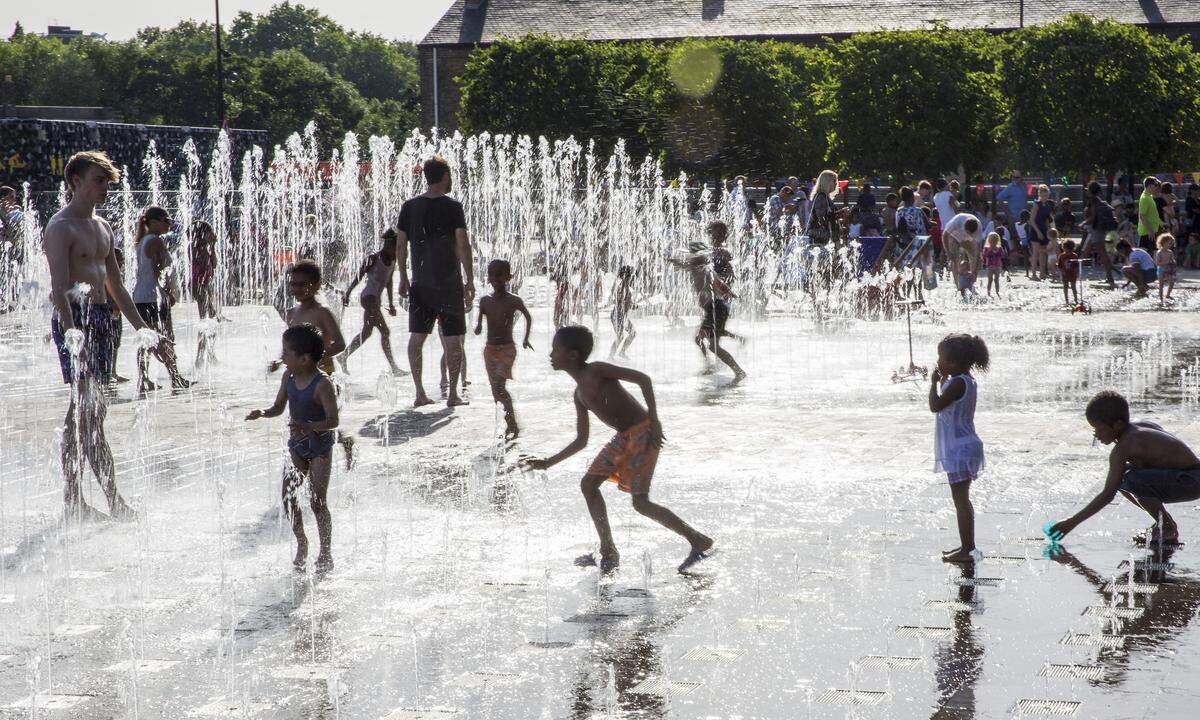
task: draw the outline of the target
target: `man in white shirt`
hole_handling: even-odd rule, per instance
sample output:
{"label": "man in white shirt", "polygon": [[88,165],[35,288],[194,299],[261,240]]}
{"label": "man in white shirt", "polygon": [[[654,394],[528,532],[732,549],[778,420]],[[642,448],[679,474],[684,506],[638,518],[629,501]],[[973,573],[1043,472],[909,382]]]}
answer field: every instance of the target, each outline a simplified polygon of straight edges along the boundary
{"label": "man in white shirt", "polygon": [[959,204],[953,192],[949,189],[947,180],[943,178],[939,178],[936,182],[937,192],[934,196],[933,201],[938,214],[939,222],[944,231],[947,224],[959,211]]}
{"label": "man in white shirt", "polygon": [[959,289],[965,292],[969,290],[973,292],[973,283],[979,272],[982,242],[981,235],[981,225],[977,217],[971,213],[958,213],[945,222],[942,229],[942,240],[946,265],[951,268],[959,282]]}
{"label": "man in white shirt", "polygon": [[1122,272],[1125,277],[1136,284],[1138,288],[1137,297],[1145,297],[1149,291],[1148,284],[1157,280],[1158,270],[1156,263],[1148,251],[1142,248],[1134,248],[1129,254],[1129,264],[1123,267]]}

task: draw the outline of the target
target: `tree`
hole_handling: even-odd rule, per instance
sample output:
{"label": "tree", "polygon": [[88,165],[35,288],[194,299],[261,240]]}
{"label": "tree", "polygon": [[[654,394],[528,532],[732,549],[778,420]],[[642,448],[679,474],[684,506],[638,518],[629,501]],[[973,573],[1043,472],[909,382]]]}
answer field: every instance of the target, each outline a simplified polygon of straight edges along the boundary
{"label": "tree", "polygon": [[18,39],[24,36],[25,32],[23,27],[20,21],[16,21],[13,31],[9,39]]}
{"label": "tree", "polygon": [[638,129],[649,119],[637,83],[646,64],[647,48],[640,44],[593,43],[585,40],[559,40],[543,35],[502,41],[473,52],[458,80],[463,93],[459,122],[465,131],[541,135],[551,138],[575,137],[595,139],[604,149],[623,136],[644,148]]}
{"label": "tree", "polygon": [[830,127],[828,157],[857,175],[895,174],[898,179],[912,172],[935,174],[987,166],[997,149],[997,129],[1004,115],[996,62],[997,41],[982,31],[955,31],[938,25],[929,30],[874,32],[853,36],[834,45],[832,51],[837,58],[819,98]]}
{"label": "tree", "polygon": [[310,121],[316,121],[320,143],[326,148],[339,146],[345,133],[355,129],[365,113],[365,105],[355,89],[348,82],[333,76],[325,69],[296,50],[279,50],[267,58],[259,59],[255,68],[256,85],[260,90],[237,117],[241,125],[266,129],[274,141],[278,141],[302,129]]}
{"label": "tree", "polygon": [[268,13],[256,16],[244,11],[239,13],[234,19],[229,30],[229,43],[231,51],[253,57],[267,57],[279,50],[295,50],[311,60],[332,69],[345,53],[347,44],[344,31],[339,25],[316,10],[286,1],[272,7]]}
{"label": "tree", "polygon": [[415,47],[410,43],[392,42],[372,33],[348,33],[345,53],[336,66],[337,73],[344,79],[352,83],[364,98],[385,99],[395,99],[411,103],[419,100],[418,81]]}
{"label": "tree", "polygon": [[1060,21],[1015,32],[1007,40],[1001,68],[1003,88],[1012,105],[1006,130],[1018,147],[1023,166],[1073,172],[1194,166],[1200,159],[1200,59],[1183,41],[1173,42],[1134,26],[1073,14]]}
{"label": "tree", "polygon": [[651,147],[663,150],[671,166],[696,172],[732,176],[749,170],[779,175],[817,168],[825,153],[825,129],[813,96],[818,81],[826,75],[826,55],[820,50],[771,42],[738,42],[726,40],[692,40],[659,47],[649,72],[654,89],[647,93],[651,98],[653,122],[645,127]]}

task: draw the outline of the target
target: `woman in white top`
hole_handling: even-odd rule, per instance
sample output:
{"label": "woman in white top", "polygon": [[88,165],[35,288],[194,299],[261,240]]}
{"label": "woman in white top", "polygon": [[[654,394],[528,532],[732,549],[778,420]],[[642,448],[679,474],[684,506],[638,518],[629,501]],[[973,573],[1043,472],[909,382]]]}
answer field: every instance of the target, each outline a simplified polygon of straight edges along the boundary
{"label": "woman in white top", "polygon": [[384,245],[380,251],[369,256],[343,296],[343,306],[348,305],[351,292],[364,277],[365,281],[359,300],[364,312],[364,323],[361,332],[352,341],[342,356],[343,364],[370,336],[374,328],[379,330],[384,354],[393,375],[399,376],[403,374],[394,359],[390,342],[390,330],[383,316],[381,300],[382,293],[386,289],[389,314],[396,316],[393,292],[393,281],[396,259],[396,233],[390,229],[383,234]]}

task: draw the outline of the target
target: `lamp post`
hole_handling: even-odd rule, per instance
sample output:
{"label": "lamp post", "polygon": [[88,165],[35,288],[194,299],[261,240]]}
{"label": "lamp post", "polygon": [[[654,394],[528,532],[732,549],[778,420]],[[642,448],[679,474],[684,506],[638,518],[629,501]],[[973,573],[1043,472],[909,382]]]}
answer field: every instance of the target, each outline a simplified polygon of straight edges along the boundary
{"label": "lamp post", "polygon": [[221,38],[222,31],[219,7],[219,0],[214,0],[216,17],[215,35],[216,51],[216,72],[218,103],[218,128],[224,128],[226,124],[226,108],[224,86],[223,63],[223,54]]}

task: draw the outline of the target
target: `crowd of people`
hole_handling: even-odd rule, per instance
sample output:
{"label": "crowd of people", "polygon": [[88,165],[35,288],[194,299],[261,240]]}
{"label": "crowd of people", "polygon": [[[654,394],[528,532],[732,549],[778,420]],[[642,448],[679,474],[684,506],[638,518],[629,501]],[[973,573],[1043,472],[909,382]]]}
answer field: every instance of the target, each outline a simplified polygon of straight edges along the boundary
{"label": "crowd of people", "polygon": [[1001,294],[1001,276],[1021,270],[1030,281],[1061,283],[1067,305],[1077,305],[1080,270],[1088,264],[1103,270],[1108,287],[1115,288],[1119,276],[1143,297],[1157,281],[1162,304],[1170,300],[1179,268],[1200,268],[1200,184],[1191,183],[1180,190],[1152,175],[1145,178],[1137,201],[1130,195],[1128,182],[1119,182],[1111,192],[1096,181],[1084,186],[1081,207],[1062,188],[1057,199],[1048,185],[1028,183],[1016,172],[1008,185],[991,190],[978,185],[968,200],[957,179],[922,180],[879,198],[873,185],[863,184],[849,201],[849,188],[830,170],[806,183],[793,176],[779,184],[766,200],[760,218],[739,177],[732,183],[726,199],[747,222],[761,221],[774,247],[781,251],[801,238],[814,245],[841,244],[878,237],[883,247],[875,269],[909,263],[947,270],[964,299],[978,296],[975,284],[982,274],[987,279],[986,294]]}

